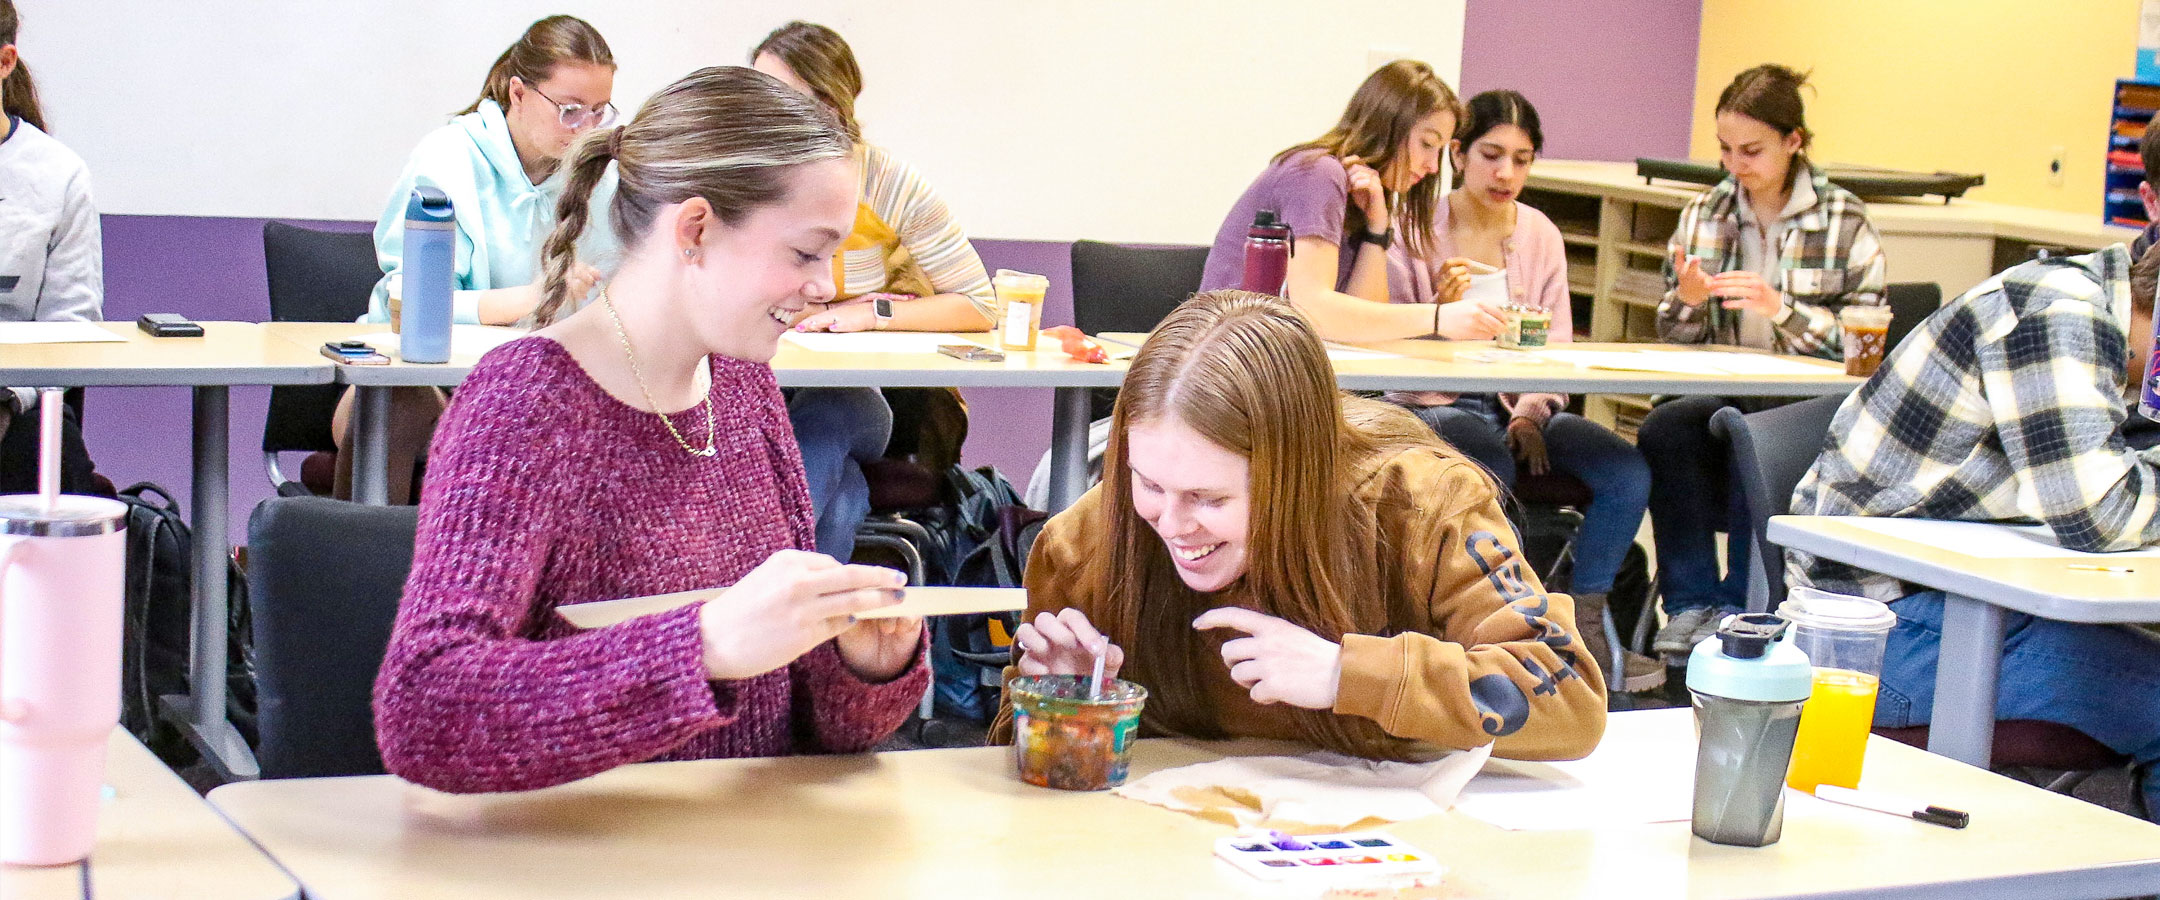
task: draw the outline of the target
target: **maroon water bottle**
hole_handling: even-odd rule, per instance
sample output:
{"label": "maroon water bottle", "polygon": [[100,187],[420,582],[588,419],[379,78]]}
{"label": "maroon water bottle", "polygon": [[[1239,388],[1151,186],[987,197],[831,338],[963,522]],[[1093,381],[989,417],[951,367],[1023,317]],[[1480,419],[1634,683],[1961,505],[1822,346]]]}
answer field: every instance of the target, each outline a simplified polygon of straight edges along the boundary
{"label": "maroon water bottle", "polygon": [[1240,286],[1243,290],[1278,296],[1283,296],[1291,247],[1291,228],[1281,221],[1276,210],[1263,209],[1258,211],[1244,247],[1244,263]]}

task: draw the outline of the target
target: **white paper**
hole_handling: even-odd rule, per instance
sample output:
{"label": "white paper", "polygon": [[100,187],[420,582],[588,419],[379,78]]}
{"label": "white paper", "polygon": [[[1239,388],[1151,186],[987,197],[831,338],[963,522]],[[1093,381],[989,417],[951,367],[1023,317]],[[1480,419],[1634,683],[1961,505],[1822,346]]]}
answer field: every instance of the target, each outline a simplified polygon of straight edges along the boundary
{"label": "white paper", "polygon": [[1397,354],[1346,346],[1332,343],[1326,345],[1327,356],[1332,362],[1359,361],[1400,358]]}
{"label": "white paper", "polygon": [[1704,350],[1664,351],[1616,351],[1553,349],[1542,352],[1545,356],[1587,368],[1627,371],[1643,371],[1675,374],[1756,376],[1838,374],[1840,370],[1799,360],[1767,355]]}
{"label": "white paper", "polygon": [[[1455,752],[1430,763],[1378,762],[1322,751],[1296,756],[1233,757],[1156,772],[1114,790],[1117,795],[1184,812],[1222,812],[1231,816],[1239,827],[1273,827],[1304,831],[1312,829],[1340,830],[1368,820],[1397,822],[1446,812],[1490,755],[1489,745],[1471,751]],[[1187,791],[1220,788],[1238,797],[1250,797],[1258,806],[1199,805]]]}
{"label": "white paper", "polygon": [[979,342],[946,333],[902,332],[882,332],[876,331],[841,333],[790,331],[783,338],[807,350],[825,353],[935,354],[942,345],[983,345]]}
{"label": "white paper", "polygon": [[1544,355],[1585,368],[1625,371],[1641,371],[1677,374],[1722,375],[1724,371],[1707,360],[1692,358],[1698,355],[1693,353],[1653,353],[1633,351],[1607,351],[1558,349],[1544,351]]}
{"label": "white paper", "polygon": [[2160,559],[2160,547],[2148,547],[2130,551],[2100,554],[2064,549],[2046,526],[1880,517],[1853,517],[1846,520],[1857,527],[1878,533],[1956,552],[1972,557],[1997,560],[2022,558],[2083,559],[2102,564],[2129,559]]}
{"label": "white paper", "polygon": [[[453,358],[477,359],[501,345],[528,335],[528,331],[510,327],[457,324],[452,326],[451,339],[451,354]],[[364,342],[387,355],[396,356],[401,343],[401,336],[391,331],[361,335],[351,339]]]}
{"label": "white paper", "polygon": [[1677,708],[1607,716],[1607,729],[1596,751],[1581,760],[1561,762],[1490,761],[1456,801],[1456,810],[1506,830],[1571,830],[1690,820],[1692,813],[1694,746],[1690,708]]}
{"label": "white paper", "polygon": [[1710,357],[1712,364],[1729,374],[1742,375],[1811,375],[1842,374],[1843,368],[1778,356],[1720,351],[1690,351],[1697,356]]}
{"label": "white paper", "polygon": [[95,323],[85,322],[0,322],[0,344],[28,345],[33,344],[126,342],[127,338],[117,335]]}

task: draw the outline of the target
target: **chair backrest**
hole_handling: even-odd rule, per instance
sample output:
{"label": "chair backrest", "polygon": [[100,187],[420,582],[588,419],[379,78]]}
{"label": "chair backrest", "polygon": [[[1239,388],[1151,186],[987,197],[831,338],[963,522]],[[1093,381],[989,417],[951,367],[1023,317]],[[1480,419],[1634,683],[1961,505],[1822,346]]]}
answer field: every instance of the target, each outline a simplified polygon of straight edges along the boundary
{"label": "chair backrest", "polygon": [[1209,248],[1123,245],[1081,240],[1071,244],[1072,287],[1076,327],[1087,333],[1149,331],[1200,287]]}
{"label": "chair backrest", "polygon": [[[326,231],[270,221],[264,225],[263,237],[272,322],[351,322],[366,314],[372,289],[382,274],[376,259],[372,235],[366,232]],[[269,453],[288,451],[332,451],[336,448],[329,425],[342,388],[331,384],[273,388],[265,424],[263,450]]]}
{"label": "chair backrest", "polygon": [[378,774],[384,772],[373,729],[371,690],[385,652],[412,557],[418,508],[407,506],[369,506],[315,497],[268,499],[256,507],[249,526],[249,597],[258,681],[260,743],[257,756],[265,778]]}
{"label": "chair backrest", "polygon": [[1886,287],[1886,300],[1893,312],[1893,318],[1887,330],[1885,350],[1886,355],[1892,350],[1925,319],[1942,307],[1942,287],[1936,282],[1892,283]]}
{"label": "chair backrest", "polygon": [[1728,540],[1749,540],[1752,544],[1749,602],[1750,612],[1772,611],[1785,597],[1782,552],[1766,540],[1768,518],[1788,513],[1794,491],[1825,445],[1830,423],[1845,396],[1824,396],[1746,415],[1729,406],[1718,411],[1710,420],[1710,432],[1729,441],[1737,484],[1747,504],[1751,528],[1749,535],[1728,535]]}

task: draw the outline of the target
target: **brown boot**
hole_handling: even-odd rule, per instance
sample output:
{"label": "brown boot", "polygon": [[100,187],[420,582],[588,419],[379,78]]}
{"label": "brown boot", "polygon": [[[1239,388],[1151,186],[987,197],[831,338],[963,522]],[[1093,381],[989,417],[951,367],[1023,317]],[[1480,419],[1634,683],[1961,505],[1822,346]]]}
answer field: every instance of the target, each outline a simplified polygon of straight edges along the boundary
{"label": "brown boot", "polygon": [[1608,689],[1624,693],[1633,693],[1655,689],[1663,685],[1666,678],[1665,668],[1658,661],[1632,651],[1623,651],[1623,672],[1612,672],[1612,652],[1605,633],[1607,595],[1603,592],[1585,592],[1572,595],[1575,601],[1578,633],[1586,651],[1594,657],[1600,670],[1605,672]]}

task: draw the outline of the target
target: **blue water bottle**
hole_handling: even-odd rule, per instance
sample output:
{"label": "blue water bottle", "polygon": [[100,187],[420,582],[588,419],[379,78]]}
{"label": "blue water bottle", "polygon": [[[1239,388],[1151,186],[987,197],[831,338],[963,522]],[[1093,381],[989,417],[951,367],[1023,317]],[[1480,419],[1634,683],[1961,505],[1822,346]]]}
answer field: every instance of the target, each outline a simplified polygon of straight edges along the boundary
{"label": "blue water bottle", "polygon": [[438,188],[422,184],[413,191],[404,223],[401,310],[399,315],[400,357],[408,363],[446,363],[450,360],[454,286],[455,214],[448,196]]}

